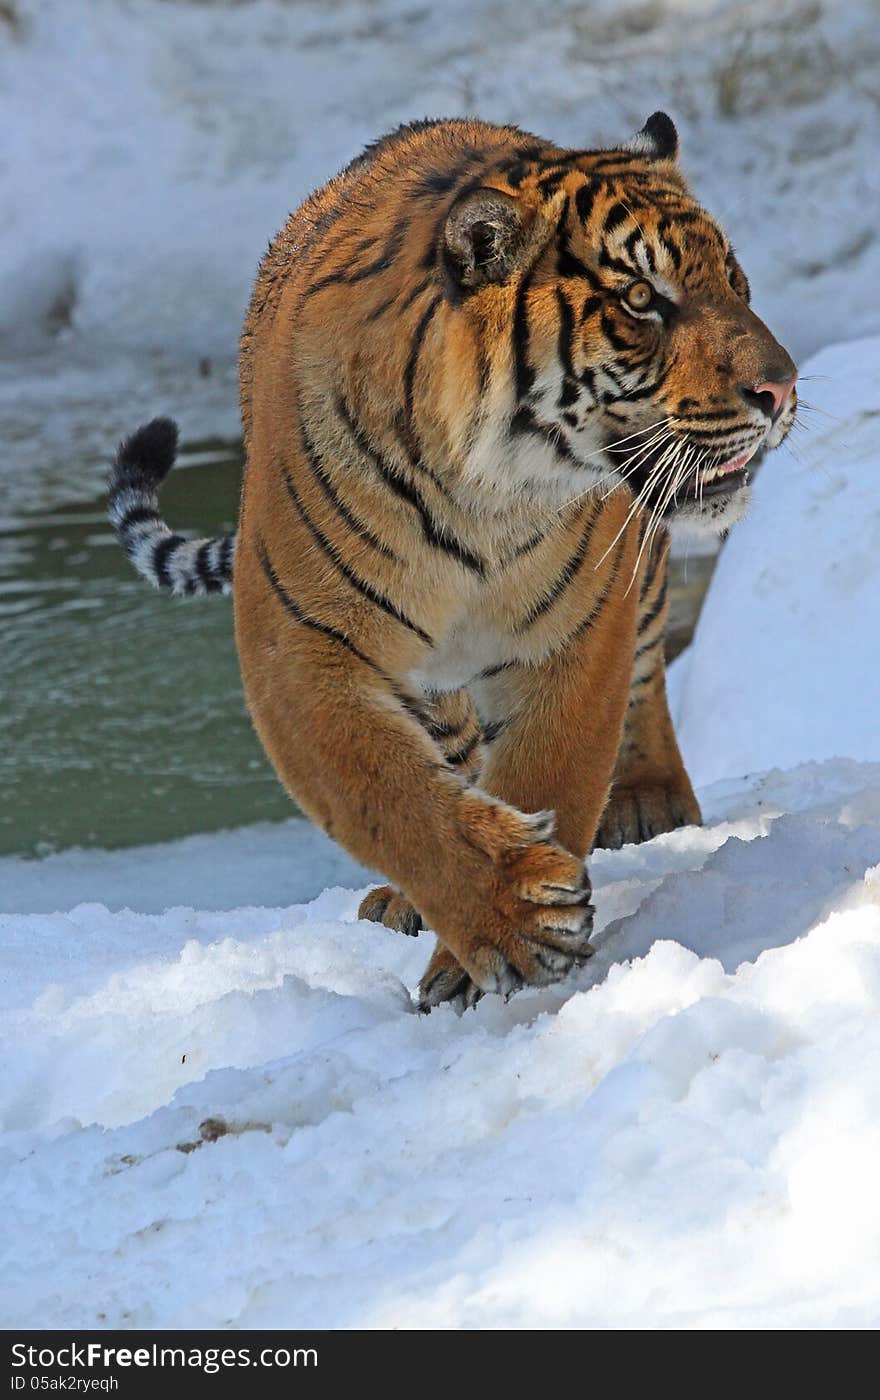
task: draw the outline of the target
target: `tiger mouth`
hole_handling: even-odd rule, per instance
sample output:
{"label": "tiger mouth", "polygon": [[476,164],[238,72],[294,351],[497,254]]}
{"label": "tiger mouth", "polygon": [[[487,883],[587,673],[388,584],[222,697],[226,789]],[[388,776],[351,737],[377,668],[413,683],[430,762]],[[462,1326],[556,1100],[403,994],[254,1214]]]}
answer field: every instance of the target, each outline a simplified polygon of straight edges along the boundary
{"label": "tiger mouth", "polygon": [[690,501],[696,500],[701,501],[708,497],[731,496],[748,485],[749,479],[747,464],[753,454],[749,451],[739,454],[736,458],[712,468],[695,472],[681,491],[675,494],[679,499]]}

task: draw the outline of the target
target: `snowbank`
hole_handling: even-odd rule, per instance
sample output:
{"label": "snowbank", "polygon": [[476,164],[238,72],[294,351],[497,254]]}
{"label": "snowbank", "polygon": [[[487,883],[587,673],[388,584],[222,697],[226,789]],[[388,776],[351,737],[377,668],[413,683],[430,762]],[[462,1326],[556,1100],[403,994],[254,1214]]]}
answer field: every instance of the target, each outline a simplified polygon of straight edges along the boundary
{"label": "snowbank", "polygon": [[727,223],[755,287],[759,308],[797,354],[831,339],[878,329],[876,305],[860,291],[880,278],[880,247],[872,214],[878,197],[873,80],[877,59],[876,17],[870,0],[798,7],[697,0],[617,0],[614,5],[561,0],[542,6],[539,24],[531,7],[464,0],[415,7],[407,0],[340,0],[332,5],[274,0],[202,4],[170,0],[14,0],[15,25],[0,17],[0,116],[4,213],[0,225],[0,331],[15,352],[47,342],[186,357],[234,355],[245,303],[260,254],[289,211],[372,138],[406,118],[471,112],[524,126],[573,145],[628,136],[658,106],[673,111],[684,135],[686,161],[702,197]]}
{"label": "snowbank", "polygon": [[0,857],[0,913],[49,913],[99,901],[111,911],[127,909],[160,914],[199,899],[202,910],[213,911],[239,907],[291,905],[312,899],[328,885],[362,886],[370,877],[368,872],[327,836],[302,817],[279,823],[259,823],[236,830],[195,835],[171,842],[114,850],[70,849],[37,859]]}
{"label": "snowbank", "polygon": [[704,795],[710,824],[595,858],[599,950],[589,967],[562,988],[485,1001],[459,1020],[449,1007],[420,1018],[408,997],[431,946],[356,922],[357,894],[332,889],[307,906],[145,916],[84,905],[67,914],[6,918],[3,1037],[13,1051],[0,1079],[3,1245],[2,1312],[6,1325],[108,1326],[567,1327],[870,1327],[880,1320],[878,1172],[880,1168],[880,766],[839,763],[768,775],[748,788],[722,784]]}
{"label": "snowbank", "polygon": [[[805,369],[809,427],[798,460],[779,454],[761,469],[752,516],[727,545],[693,649],[674,675],[683,746],[697,782],[790,767],[701,791],[708,825],[596,857],[597,956],[563,987],[419,1018],[409,998],[431,947],[357,922],[358,892],[336,888],[300,904],[320,884],[361,883],[363,873],[301,824],[193,839],[171,848],[0,862],[0,1033],[6,1059],[0,1079],[0,1305],[5,1326],[114,1327],[871,1327],[880,1322],[880,1088],[880,762],[876,724],[879,512],[873,441],[880,397],[880,340],[825,352]],[[376,133],[407,117],[469,109],[573,143],[633,131],[656,106],[676,112],[697,189],[728,225],[756,288],[758,309],[799,355],[834,336],[876,333],[880,245],[871,215],[878,189],[872,86],[878,51],[871,3],[784,8],[684,0],[544,6],[539,27],[521,5],[372,3],[207,5],[133,0],[14,0],[20,24],[0,23],[3,219],[0,223],[0,337],[14,354],[39,350],[0,386],[6,485],[22,503],[92,489],[69,455],[97,453],[148,410],[186,411],[187,433],[236,432],[232,355],[253,269],[266,239],[303,195]]]}
{"label": "snowbank", "polygon": [[801,427],[792,434],[792,444],[767,458],[757,475],[751,512],[725,545],[690,649],[673,679],[674,711],[685,761],[695,783],[838,756],[880,760],[880,644],[880,338],[825,349],[803,366]]}

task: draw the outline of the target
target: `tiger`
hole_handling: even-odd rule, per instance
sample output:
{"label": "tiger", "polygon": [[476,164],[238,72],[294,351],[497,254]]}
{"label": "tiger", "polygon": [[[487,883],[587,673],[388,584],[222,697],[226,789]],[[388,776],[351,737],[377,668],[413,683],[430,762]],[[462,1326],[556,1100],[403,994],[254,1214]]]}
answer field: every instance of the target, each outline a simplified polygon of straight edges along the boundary
{"label": "tiger", "polygon": [[725,533],[748,509],[750,459],[782,443],[796,416],[796,364],[750,307],[749,284],[725,232],[688,189],[673,119],[657,111],[623,144],[570,150],[515,127],[466,118],[409,122],[373,143],[294,212],[262,258],[240,341],[240,402],[246,463],[236,532],[198,540],[171,531],[159,513],[158,490],[176,458],[177,426],[156,418],[121,443],[112,469],[109,513],[125,554],[148,581],[179,596],[232,592],[236,641],[246,702],[256,731],[280,779],[305,814],[386,883],[364,896],[359,916],[410,935],[430,927],[437,939],[416,996],[420,1010],[560,982],[590,957],[594,908],[586,860],[592,848],[637,842],[702,819],[670,719],[663,662],[670,538],[680,529]]}

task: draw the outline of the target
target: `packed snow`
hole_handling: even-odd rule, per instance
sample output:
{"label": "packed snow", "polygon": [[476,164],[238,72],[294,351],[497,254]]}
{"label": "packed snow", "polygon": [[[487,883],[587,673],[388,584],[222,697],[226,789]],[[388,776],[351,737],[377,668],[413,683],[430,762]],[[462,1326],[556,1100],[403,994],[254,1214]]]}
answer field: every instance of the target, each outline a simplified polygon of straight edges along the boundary
{"label": "packed snow", "polygon": [[0,465],[2,504],[92,488],[63,478],[71,441],[99,465],[110,441],[153,407],[183,415],[191,432],[236,432],[231,350],[258,252],[291,205],[380,129],[425,112],[476,110],[576,143],[633,130],[655,106],[674,110],[699,192],[730,226],[764,314],[798,357],[848,337],[803,365],[804,432],[760,468],[751,515],[726,545],[693,645],[672,671],[672,699],[683,751],[700,789],[706,824],[592,858],[596,956],[562,986],[419,1016],[411,996],[432,946],[356,920],[367,873],[302,822],[191,838],[174,846],[1,861],[0,1317],[6,1327],[875,1328],[880,1320],[880,749],[876,721],[880,579],[880,339],[876,226],[876,13],[871,3],[748,5],[690,0],[545,5],[540,22],[519,5],[281,4],[157,4],[149,0],[15,0],[16,25],[0,18],[3,214],[0,224],[0,339],[20,360],[0,385],[0,431],[18,446]]}
{"label": "packed snow", "polygon": [[670,109],[682,129],[686,163],[703,198],[725,220],[770,320],[802,350],[876,326],[871,299],[851,296],[852,276],[880,277],[880,243],[872,213],[879,192],[874,77],[880,49],[875,7],[867,0],[836,4],[717,0],[551,0],[539,8],[464,0],[415,7],[410,0],[370,0],[177,3],[172,0],[14,0],[18,26],[0,26],[0,103],[4,213],[0,233],[0,330],[34,346],[60,333],[117,348],[226,356],[234,349],[257,258],[290,209],[378,134],[411,117],[478,113],[485,118],[513,122],[575,146],[627,139],[657,107]]}
{"label": "packed snow", "polygon": [[4,988],[3,1034],[10,1053],[2,1075],[3,1318],[6,1326],[117,1327],[870,1327],[880,1319],[880,1078],[880,765],[833,762],[708,791],[708,825],[596,857],[597,955],[564,987],[486,1000],[459,1019],[450,1007],[420,1017],[409,998],[430,946],[356,921],[358,893],[333,888],[305,906],[143,915],[84,904],[66,914],[6,917],[2,924],[12,972]]}
{"label": "packed snow", "polygon": [[[16,444],[0,465],[0,509],[40,503],[47,485],[75,499],[103,480],[108,446],[153,412],[171,412],[188,438],[239,434],[233,357],[258,258],[291,209],[378,134],[414,117],[475,113],[490,120],[511,121],[572,146],[626,139],[658,107],[672,112],[682,135],[684,165],[699,195],[726,225],[750,278],[757,310],[797,358],[832,342],[880,330],[872,288],[880,283],[876,85],[880,37],[873,0],[745,0],[546,0],[537,11],[514,0],[413,5],[410,0],[208,0],[12,0],[0,9],[0,182],[0,361],[0,435]],[[71,449],[94,465],[71,476]]]}

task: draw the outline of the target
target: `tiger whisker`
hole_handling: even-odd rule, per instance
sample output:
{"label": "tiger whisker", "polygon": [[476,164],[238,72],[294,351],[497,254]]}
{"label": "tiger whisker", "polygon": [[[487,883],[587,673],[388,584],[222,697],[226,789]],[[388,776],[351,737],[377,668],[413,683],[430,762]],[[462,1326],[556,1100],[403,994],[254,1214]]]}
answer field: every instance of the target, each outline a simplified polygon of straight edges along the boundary
{"label": "tiger whisker", "polygon": [[[637,463],[632,463],[632,458],[628,456],[626,469],[621,476],[620,468],[613,468],[601,476],[586,489],[568,501],[553,514],[557,516],[574,504],[593,494],[604,482],[617,477],[613,487],[606,493],[603,499],[610,495],[612,490],[617,488]],[[650,426],[656,430],[655,435],[646,443],[639,445],[634,451],[639,459],[646,452],[655,448],[663,439],[666,435],[666,428],[655,424]],[[603,453],[618,444],[611,444],[609,448],[600,449]],[[639,435],[632,433],[631,437]],[[641,431],[646,432],[650,430],[646,429]],[[618,442],[627,441],[622,439]]]}
{"label": "tiger whisker", "polygon": [[[685,472],[692,450],[679,440],[676,444],[670,460],[669,470],[670,474],[669,483],[652,509],[645,535],[638,553],[629,588],[631,588],[638,573],[642,557],[651,547],[655,536],[660,527],[665,510]],[[679,459],[682,455],[685,463],[679,466]]]}
{"label": "tiger whisker", "polygon": [[634,500],[621,527],[604,553],[594,567],[599,568],[615,546],[630,523],[633,517],[648,499],[651,490],[670,454],[678,450],[680,440],[672,443],[664,452],[659,460],[651,469],[641,490]]}
{"label": "tiger whisker", "polygon": [[603,499],[607,499],[615,490],[629,478],[642,462],[647,455],[661,447],[667,442],[671,441],[671,435],[664,431],[646,443],[641,446],[627,457],[625,465],[606,474],[605,479],[616,478],[613,483],[603,494]]}
{"label": "tiger whisker", "polygon": [[845,420],[816,405],[809,403],[799,396],[798,399],[798,410],[803,409],[808,412],[819,414],[835,422],[841,423]]}

